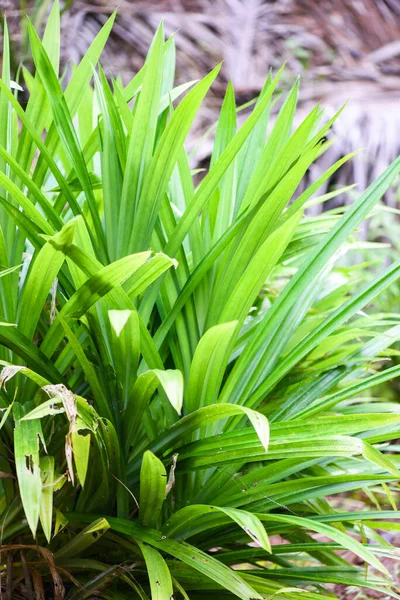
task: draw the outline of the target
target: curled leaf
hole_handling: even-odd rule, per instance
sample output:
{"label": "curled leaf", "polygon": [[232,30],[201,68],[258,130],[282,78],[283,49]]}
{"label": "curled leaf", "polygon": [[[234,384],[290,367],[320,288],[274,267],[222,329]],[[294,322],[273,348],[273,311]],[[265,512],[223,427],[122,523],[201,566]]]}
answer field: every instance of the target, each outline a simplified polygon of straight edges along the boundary
{"label": "curled leaf", "polygon": [[73,457],[72,435],[75,430],[75,426],[77,414],[76,400],[75,395],[62,384],[56,384],[54,385],[47,385],[42,388],[51,398],[60,398],[62,402],[66,415],[70,424],[65,443],[65,453],[70,481],[74,484]]}

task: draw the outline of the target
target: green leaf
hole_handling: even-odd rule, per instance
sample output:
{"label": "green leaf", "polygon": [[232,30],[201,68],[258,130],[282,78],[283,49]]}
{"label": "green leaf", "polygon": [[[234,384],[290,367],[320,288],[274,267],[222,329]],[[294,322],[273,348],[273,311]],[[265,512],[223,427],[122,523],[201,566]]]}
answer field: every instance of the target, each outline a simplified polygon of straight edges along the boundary
{"label": "green leaf", "polygon": [[[105,230],[108,253],[111,260],[115,260],[116,256],[118,217],[120,205],[123,171],[125,167],[125,150],[124,135],[121,124],[116,113],[116,108],[104,73],[100,70],[101,81],[94,70],[94,76],[97,95],[102,113],[101,130],[101,162],[102,180],[99,187],[102,189],[105,221]],[[79,184],[83,191],[82,181],[78,179]]]}
{"label": "green leaf", "polygon": [[188,530],[188,523],[197,519],[216,512],[220,512],[224,514],[239,525],[251,539],[268,552],[271,552],[271,546],[265,530],[261,522],[256,515],[246,511],[226,507],[199,505],[193,505],[184,508],[176,512],[168,521],[165,525],[164,532],[170,537],[178,537]]}
{"label": "green leaf", "polygon": [[91,184],[90,179],[69,110],[68,105],[59,83],[50,62],[49,58],[40,41],[32,25],[29,22],[28,27],[32,52],[36,67],[45,87],[52,108],[54,120],[62,140],[67,150],[74,165],[77,175],[81,182],[93,221],[99,245],[102,251],[106,253],[106,248],[104,235]]}
{"label": "green leaf", "polygon": [[5,408],[0,423],[0,430],[2,429],[8,418],[13,407],[13,402],[11,402],[6,409]]}
{"label": "green leaf", "polygon": [[167,370],[163,371],[158,369],[153,369],[153,373],[157,377],[165,392],[169,401],[178,414],[181,414],[183,403],[183,389],[184,385],[182,373],[178,370]]}
{"label": "green leaf", "polygon": [[50,543],[52,526],[53,508],[54,475],[54,457],[48,456],[40,458],[40,466],[42,481],[42,493],[40,507],[40,521],[46,538],[49,544]]}
{"label": "green leaf", "polygon": [[84,487],[89,463],[90,446],[91,442],[90,433],[86,431],[84,434],[79,433],[79,429],[75,429],[71,435],[74,460],[79,481],[81,486]]}
{"label": "green leaf", "polygon": [[136,381],[140,355],[140,343],[141,339],[140,330],[140,323],[138,313],[132,310],[109,310],[108,315],[112,329],[111,340],[111,351],[113,359],[115,372],[122,389],[124,410],[126,409],[131,395],[133,386]]}
{"label": "green leaf", "polygon": [[19,403],[15,402],[13,408],[13,412],[15,421],[14,436],[14,447],[16,471],[22,503],[28,523],[33,536],[35,537],[40,511],[42,495],[42,484],[39,453],[39,444],[41,440],[44,443],[40,421],[36,419],[27,421],[21,420],[23,414],[23,408]]}
{"label": "green leaf", "polygon": [[61,512],[57,509],[55,509],[56,519],[55,518],[54,533],[54,537],[68,524],[68,520],[62,512]]}
{"label": "green leaf", "polygon": [[[145,262],[150,256],[150,252],[143,252],[138,254],[130,255],[102,268],[99,272],[88,279],[72,296],[60,312],[61,317],[65,319],[69,317],[78,318],[85,314],[92,305],[118,285],[124,281]],[[41,347],[42,352],[50,357],[54,352],[61,341],[63,336],[60,321],[57,317],[49,330]]]}
{"label": "green leaf", "polygon": [[351,551],[364,560],[370,565],[386,575],[388,575],[388,571],[369,549],[364,547],[361,543],[344,533],[335,528],[303,517],[299,517],[292,515],[287,516],[283,515],[259,515],[260,520],[267,522],[281,522],[296,526],[304,527],[313,531],[321,534],[337,542],[343,547]]}
{"label": "green leaf", "polygon": [[140,520],[143,525],[152,528],[156,528],[158,523],[166,492],[167,474],[163,464],[151,451],[146,451],[143,456],[143,460],[140,473]]}
{"label": "green leaf", "polygon": [[192,432],[218,420],[225,419],[234,415],[245,415],[250,421],[265,451],[268,452],[269,440],[269,426],[268,419],[260,413],[242,406],[226,404],[216,404],[200,408],[189,414],[173,425],[152,445],[153,452],[160,452],[160,451],[173,448],[176,443]]}
{"label": "green leaf", "polygon": [[[222,402],[228,398],[232,401],[240,397],[247,398],[247,404],[256,405],[264,395],[262,388],[255,393],[256,386],[260,384],[273,364],[270,358],[271,352],[266,352],[271,343],[280,347],[285,341],[283,334],[284,330],[289,333],[293,323],[298,316],[298,312],[304,311],[305,306],[300,303],[294,308],[297,299],[310,291],[309,299],[313,299],[311,289],[315,287],[317,279],[343,241],[358,225],[384,193],[399,172],[400,166],[399,158],[372,184],[352,206],[333,229],[326,236],[309,261],[304,264],[291,279],[263,321],[252,341],[246,348],[237,362],[222,393]],[[262,355],[269,358],[255,362],[255,357]],[[272,336],[280,329],[279,341]],[[284,328],[280,327],[283,321],[285,323]],[[252,391],[254,396],[249,397]]]}
{"label": "green leaf", "polygon": [[117,337],[120,337],[121,333],[128,321],[128,320],[133,313],[133,311],[129,310],[109,310],[108,313],[111,325]]}
{"label": "green leaf", "polygon": [[299,222],[301,214],[297,214],[284,225],[280,227],[269,236],[261,245],[254,255],[246,270],[232,291],[228,299],[225,299],[224,307],[219,318],[219,322],[224,322],[234,319],[238,319],[239,323],[243,323],[257,295],[286,248],[292,237]]}
{"label": "green leaf", "polygon": [[[91,387],[95,400],[95,405],[100,414],[105,417],[113,421],[113,416],[108,403],[108,399],[94,367],[87,357],[79,341],[65,319],[63,318],[62,313],[58,313],[57,318],[60,323],[75,355],[79,361],[81,367]],[[82,472],[83,479],[84,478],[83,473],[87,471],[85,466]],[[85,450],[83,449],[84,455],[85,457]]]}
{"label": "green leaf", "polygon": [[[161,137],[148,169],[146,178],[143,184],[137,211],[130,238],[130,247],[140,250],[148,246],[163,198],[172,173],[188,131],[204,97],[219,71],[219,67],[217,67],[193,88],[182,101],[172,116]],[[173,257],[175,252],[165,252]]]}
{"label": "green leaf", "polygon": [[166,562],[158,551],[150,546],[139,541],[138,544],[145,560],[150,582],[151,596],[153,600],[170,600],[173,596],[173,588],[171,575]]}
{"label": "green leaf", "polygon": [[127,158],[126,173],[123,184],[121,200],[121,207],[118,224],[118,236],[117,255],[121,256],[129,251],[129,245],[134,215],[139,209],[139,201],[142,188],[146,179],[153,155],[161,88],[161,84],[163,61],[163,50],[164,36],[162,23],[156,32],[151,49],[148,56],[140,94],[135,106],[135,112],[132,129],[129,133],[129,142]]}
{"label": "green leaf", "polygon": [[61,231],[47,241],[43,248],[39,251],[26,279],[21,298],[19,309],[19,317],[18,322],[19,330],[32,340],[41,312],[54,281],[65,259],[65,255],[62,251],[62,245],[72,243],[74,232],[74,221],[69,221]]}
{"label": "green leaf", "polygon": [[281,75],[282,69],[271,84],[267,91],[258,105],[237,134],[227,146],[210,172],[202,181],[191,202],[177,225],[174,233],[164,250],[169,256],[174,256],[179,248],[196,218],[206,203],[222,177],[244,144],[259,119],[263,114],[265,108],[268,104]]}
{"label": "green leaf", "polygon": [[[134,523],[130,521],[109,517],[108,521],[111,527],[116,531],[140,540],[163,552],[167,553],[183,562],[206,577],[214,581],[220,586],[228,590],[243,600],[261,600],[263,597],[241,578],[238,572],[230,569],[208,554],[185,542],[178,542],[168,539],[161,539],[160,532],[148,529],[140,528]],[[82,515],[76,515],[76,517],[82,517]]]}
{"label": "green leaf", "polygon": [[157,387],[161,385],[169,401],[176,411],[179,413],[182,407],[183,391],[183,381],[182,372],[175,370],[169,370],[163,371],[159,369],[154,369],[143,373],[137,378],[135,383],[128,399],[127,409],[123,421],[126,449],[128,450],[133,443],[136,435],[141,425],[144,414]]}
{"label": "green leaf", "polygon": [[237,330],[237,320],[229,323],[224,323],[211,328],[203,335],[196,349],[191,366],[189,379],[187,396],[185,399],[185,409],[188,414],[199,408],[213,404],[217,400],[219,391],[227,364],[229,359],[229,351],[232,347],[233,336]]}
{"label": "green leaf", "polygon": [[37,407],[30,411],[22,417],[21,421],[33,420],[42,418],[46,416],[52,416],[65,413],[65,411],[61,398],[52,398],[42,403]]}
{"label": "green leaf", "polygon": [[77,555],[85,550],[100,540],[103,535],[107,532],[110,527],[109,521],[104,518],[98,518],[80,532],[72,538],[73,539],[61,547],[62,548],[55,553],[56,560],[63,560]]}

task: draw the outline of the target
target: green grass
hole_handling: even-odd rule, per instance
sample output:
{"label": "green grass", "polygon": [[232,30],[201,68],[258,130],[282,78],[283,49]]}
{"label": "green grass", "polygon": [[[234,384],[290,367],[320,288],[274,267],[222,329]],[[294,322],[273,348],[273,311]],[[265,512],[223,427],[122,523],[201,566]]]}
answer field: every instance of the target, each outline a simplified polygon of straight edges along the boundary
{"label": "green grass", "polygon": [[[400,316],[363,312],[400,274],[400,260],[373,275],[356,265],[341,267],[340,258],[358,248],[355,232],[394,180],[400,168],[398,159],[349,207],[313,218],[304,213],[322,184],[351,156],[345,156],[291,203],[307,169],[329,147],[328,128],[319,105],[294,129],[298,83],[283,102],[278,98],[280,72],[269,77],[247,120],[238,129],[234,90],[229,86],[220,112],[210,166],[198,186],[185,147],[186,137],[220,67],[198,82],[174,88],[174,39],[166,40],[160,24],[144,67],[125,87],[117,76],[109,82],[98,63],[115,17],[106,23],[67,83],[59,72],[59,6],[55,3],[42,42],[28,23],[35,74],[22,69],[19,84],[30,93],[28,103],[19,104],[18,90],[10,88],[8,40],[5,35],[0,96],[0,312],[1,375],[0,504],[2,555],[3,587],[29,598],[42,582],[48,598],[134,598],[164,600],[175,598],[303,599],[324,597],[324,584],[335,583],[375,590],[398,599],[382,557],[396,556],[379,531],[397,529],[396,491],[399,474],[396,441],[400,430],[398,405],[373,396],[374,386],[398,377],[400,366],[391,366],[392,347],[400,338]],[[277,118],[269,124],[270,107],[277,101],[282,105]],[[348,498],[357,497],[356,513]]]}

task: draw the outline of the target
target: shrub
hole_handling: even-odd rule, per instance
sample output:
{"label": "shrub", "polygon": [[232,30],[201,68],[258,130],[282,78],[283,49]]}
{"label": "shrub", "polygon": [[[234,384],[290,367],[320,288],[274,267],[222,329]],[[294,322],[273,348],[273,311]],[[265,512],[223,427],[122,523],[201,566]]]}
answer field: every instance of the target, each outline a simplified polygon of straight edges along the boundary
{"label": "shrub", "polygon": [[[25,107],[10,79],[8,41],[5,34],[0,101],[0,169],[1,357],[1,526],[3,562],[7,553],[7,590],[28,595],[44,588],[48,597],[69,598],[192,598],[304,598],[304,585],[310,599],[324,595],[324,584],[335,583],[378,590],[393,597],[389,574],[379,558],[394,553],[377,531],[394,528],[398,460],[388,443],[399,435],[398,408],[369,394],[374,385],[397,377],[400,366],[382,368],[400,334],[397,316],[366,316],[362,310],[400,275],[400,261],[360,285],[357,267],[339,267],[338,256],[353,249],[352,235],[400,171],[398,160],[347,209],[312,218],[305,213],[319,187],[351,156],[343,157],[298,197],[295,193],[306,171],[331,143],[326,137],[334,119],[324,124],[319,105],[292,131],[299,84],[290,91],[271,127],[267,124],[281,74],[269,77],[247,120],[237,129],[234,90],[228,87],[216,128],[211,163],[197,187],[184,142],[203,99],[218,74],[218,67],[200,81],[174,87],[174,39],[164,40],[162,24],[157,31],[145,65],[125,87],[119,78],[109,81],[97,63],[113,24],[113,16],[104,26],[68,80],[59,74],[59,6],[54,4],[42,42],[32,26],[28,25],[35,75],[22,68],[20,84],[30,95]],[[356,512],[345,498],[337,505],[337,494],[357,493]],[[391,510],[370,510],[379,497]]]}

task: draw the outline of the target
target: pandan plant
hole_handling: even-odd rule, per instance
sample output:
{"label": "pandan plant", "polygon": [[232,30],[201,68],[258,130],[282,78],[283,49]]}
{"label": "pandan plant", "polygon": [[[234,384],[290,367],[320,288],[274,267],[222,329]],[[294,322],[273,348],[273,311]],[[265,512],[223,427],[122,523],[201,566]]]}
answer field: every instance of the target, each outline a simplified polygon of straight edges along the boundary
{"label": "pandan plant", "polygon": [[201,80],[174,87],[174,38],[166,40],[160,24],[144,66],[127,85],[103,71],[98,61],[116,17],[109,19],[69,78],[59,72],[59,5],[54,3],[42,41],[28,22],[34,74],[22,67],[17,84],[12,84],[6,24],[0,85],[0,327],[1,385],[0,448],[1,590],[4,598],[209,599],[225,598],[295,600],[335,597],[326,583],[377,591],[384,597],[399,598],[384,560],[399,557],[382,532],[397,531],[396,489],[399,476],[396,440],[400,432],[399,406],[373,394],[374,386],[399,376],[400,366],[391,366],[392,346],[400,337],[400,316],[368,312],[368,305],[400,276],[399,260],[370,276],[366,265],[342,266],[341,257],[357,247],[356,230],[395,179],[400,167],[398,159],[351,205],[312,218],[306,208],[327,198],[317,191],[352,155],[341,158],[300,194],[295,194],[306,172],[331,143],[328,131],[339,113],[327,122],[319,105],[294,129],[298,82],[282,101],[278,91],[282,70],[269,76],[247,119],[238,128],[234,90],[229,84],[216,125],[211,161],[206,173],[193,172],[185,141],[204,98],[218,75],[219,65]]}

